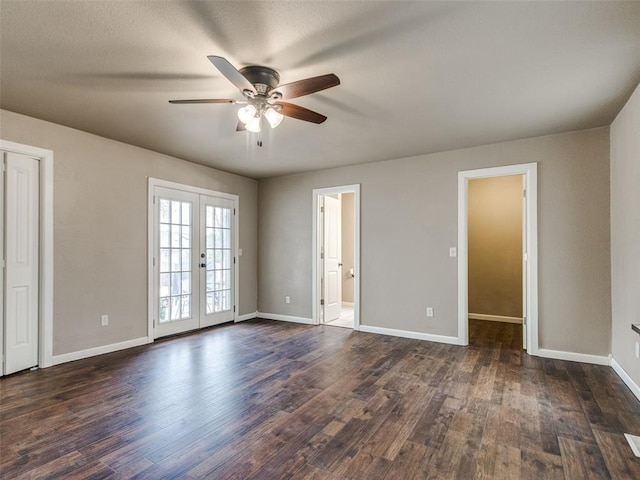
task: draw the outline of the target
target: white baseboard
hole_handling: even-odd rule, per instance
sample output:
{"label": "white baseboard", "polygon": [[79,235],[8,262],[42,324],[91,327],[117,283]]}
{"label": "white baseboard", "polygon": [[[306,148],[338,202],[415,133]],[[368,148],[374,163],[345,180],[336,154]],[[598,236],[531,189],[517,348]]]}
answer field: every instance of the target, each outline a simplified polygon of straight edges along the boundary
{"label": "white baseboard", "polygon": [[468,319],[483,320],[501,322],[505,323],[509,323],[522,324],[524,320],[520,317],[516,317],[493,315],[486,314],[468,313]]}
{"label": "white baseboard", "polygon": [[303,317],[299,317],[286,315],[276,314],[261,312],[257,312],[257,317],[266,319],[282,321],[312,325],[316,325],[315,324],[312,319]]}
{"label": "white baseboard", "polygon": [[154,342],[148,337],[141,337],[139,338],[112,344],[101,346],[64,354],[56,355],[52,356],[52,366],[73,361],[113,352],[143,345]]}
{"label": "white baseboard", "polygon": [[579,362],[600,365],[610,365],[610,361],[608,356],[602,356],[587,354],[552,350],[546,349],[538,349],[536,355],[541,357],[555,359]]}
{"label": "white baseboard", "polygon": [[258,315],[258,311],[247,314],[241,315],[240,315],[236,318],[235,323],[253,319],[257,317]]}
{"label": "white baseboard", "polygon": [[379,327],[364,325],[359,325],[359,331],[363,332],[394,336],[413,339],[423,340],[441,343],[460,345],[459,339],[455,337],[439,335],[408,331]]}
{"label": "white baseboard", "polygon": [[640,401],[640,386],[634,382],[631,378],[622,367],[618,364],[614,358],[611,358],[611,366],[617,374],[623,381],[636,397]]}

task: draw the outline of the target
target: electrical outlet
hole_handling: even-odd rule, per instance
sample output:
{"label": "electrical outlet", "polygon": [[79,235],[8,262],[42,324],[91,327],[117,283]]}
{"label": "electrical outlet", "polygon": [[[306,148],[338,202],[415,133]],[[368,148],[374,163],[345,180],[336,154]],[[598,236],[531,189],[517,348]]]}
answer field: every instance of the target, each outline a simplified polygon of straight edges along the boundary
{"label": "electrical outlet", "polygon": [[291,303],[291,299],[290,296],[285,296],[285,302],[286,304],[290,304]]}
{"label": "electrical outlet", "polygon": [[108,326],[109,324],[109,316],[107,315],[102,315],[101,318],[101,326]]}
{"label": "electrical outlet", "polygon": [[426,309],[426,313],[427,317],[433,317],[434,315],[434,311],[432,307],[427,307]]}

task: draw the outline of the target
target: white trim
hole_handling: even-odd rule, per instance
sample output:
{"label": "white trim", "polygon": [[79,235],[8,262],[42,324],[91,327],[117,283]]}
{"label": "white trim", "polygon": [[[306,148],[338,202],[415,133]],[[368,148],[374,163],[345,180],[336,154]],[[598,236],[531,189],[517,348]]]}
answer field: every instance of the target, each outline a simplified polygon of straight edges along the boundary
{"label": "white trim", "polygon": [[239,321],[240,291],[239,287],[240,281],[239,268],[240,264],[239,247],[239,237],[240,199],[239,195],[216,191],[160,179],[148,177],[147,214],[147,246],[148,252],[147,256],[148,270],[147,276],[148,284],[148,330],[147,334],[150,339],[154,337],[154,285],[154,267],[153,263],[155,239],[155,211],[153,201],[156,187],[168,188],[184,192],[227,199],[233,201],[235,210],[234,221],[234,248],[233,255],[236,260],[234,267],[234,299],[235,309],[233,321]]}
{"label": "white trim", "polygon": [[341,302],[341,305],[344,307],[354,307],[354,302],[343,302],[345,301]]}
{"label": "white trim", "polygon": [[53,151],[4,140],[0,140],[0,150],[21,154],[37,158],[40,166],[40,269],[39,280],[40,284],[39,355],[39,367],[44,368],[53,366],[53,232],[53,166],[54,156]]}
{"label": "white trim", "polygon": [[495,315],[483,314],[473,313],[469,313],[468,316],[469,319],[482,320],[498,322],[519,324],[523,324],[523,319],[520,317],[503,316]]}
{"label": "white trim", "polygon": [[611,366],[616,373],[622,380],[635,396],[640,402],[640,386],[634,382],[634,381],[618,363],[613,357],[612,357],[610,362]]}
{"label": "white trim", "polygon": [[269,313],[261,312],[257,312],[257,318],[282,321],[296,323],[311,325],[315,325],[315,322],[310,318],[300,317],[285,315]]}
{"label": "white trim", "polygon": [[360,330],[361,332],[385,335],[399,337],[421,340],[448,344],[459,345],[459,341],[458,337],[431,334],[409,331],[364,325],[360,325]]}
{"label": "white trim", "polygon": [[238,315],[235,320],[236,323],[239,322],[250,320],[258,317],[258,313],[257,311],[251,313],[242,315]]}
{"label": "white trim", "polygon": [[527,340],[526,351],[532,355],[539,355],[538,344],[538,268],[537,245],[537,164],[533,163],[523,164],[464,171],[458,172],[458,341],[460,345],[468,345],[468,243],[468,233],[467,229],[468,215],[468,180],[476,178],[483,178],[523,174],[527,196],[526,206],[527,220],[526,239],[528,259],[528,270],[526,313],[527,323]]}
{"label": "white trim", "polygon": [[609,365],[610,361],[608,356],[603,356],[579,353],[545,349],[539,349],[536,354],[541,357],[562,360],[578,362],[599,365]]}
{"label": "white trim", "polygon": [[624,433],[624,435],[629,445],[633,452],[636,457],[640,457],[640,436],[637,436],[626,433]]}
{"label": "white trim", "polygon": [[347,185],[323,188],[313,189],[312,194],[312,319],[312,323],[317,325],[320,324],[320,273],[318,267],[318,260],[319,256],[318,247],[318,205],[319,197],[323,195],[333,194],[354,193],[354,199],[354,303],[354,330],[360,330],[360,235],[360,184],[354,184],[352,185]]}
{"label": "white trim", "polygon": [[142,337],[112,344],[100,346],[79,351],[53,356],[53,361],[52,365],[56,365],[64,363],[87,358],[95,356],[114,352],[139,346],[154,342],[153,339],[149,337]]}

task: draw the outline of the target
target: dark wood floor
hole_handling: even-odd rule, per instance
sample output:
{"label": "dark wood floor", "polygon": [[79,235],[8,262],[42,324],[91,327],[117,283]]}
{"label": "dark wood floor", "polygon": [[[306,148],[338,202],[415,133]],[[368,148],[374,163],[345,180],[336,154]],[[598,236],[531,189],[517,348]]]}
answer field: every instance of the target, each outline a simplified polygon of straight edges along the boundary
{"label": "dark wood floor", "polygon": [[462,347],[363,333],[327,326],[315,327],[260,320],[212,329],[134,349],[0,379],[0,478],[22,478],[341,479],[505,478],[512,479],[595,478],[640,479],[640,459],[635,459],[622,433],[640,434],[640,404],[609,367],[529,357],[521,351],[518,326],[473,321],[470,330],[473,345]]}

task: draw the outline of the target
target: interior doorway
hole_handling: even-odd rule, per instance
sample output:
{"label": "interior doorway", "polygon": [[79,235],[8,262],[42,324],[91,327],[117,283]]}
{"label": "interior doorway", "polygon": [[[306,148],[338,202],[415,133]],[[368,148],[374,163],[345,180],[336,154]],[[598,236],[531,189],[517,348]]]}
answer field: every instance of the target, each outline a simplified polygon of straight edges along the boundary
{"label": "interior doorway", "polygon": [[344,186],[313,190],[313,197],[313,291],[313,323],[350,328],[359,329],[359,197],[359,185]]}
{"label": "interior doorway", "polygon": [[[538,354],[537,305],[537,164],[532,163],[459,172],[458,196],[458,341],[462,346],[469,343],[469,318],[476,318],[484,321],[521,322],[522,346],[530,354]],[[504,233],[496,230],[496,224],[501,221],[497,218],[490,218],[491,209],[484,215],[484,221],[490,223],[484,239],[489,245],[469,245],[478,229],[469,222],[479,221],[471,217],[478,206],[476,202],[485,200],[476,198],[472,207],[469,198],[476,186],[487,187],[492,182],[472,184],[481,179],[492,180],[495,184],[512,182],[511,189],[516,191],[520,201],[508,200],[517,204],[511,206],[511,216],[517,218],[517,224],[511,223],[510,265],[497,266],[501,257],[506,257],[506,247],[500,243],[504,238],[495,239]],[[510,270],[510,280],[496,280],[495,275],[502,270]],[[478,255],[484,249],[492,254],[478,260]],[[491,313],[472,311],[470,307],[474,309],[488,309]],[[487,301],[488,295],[494,295],[497,299]],[[510,288],[509,282],[516,283],[515,288]],[[496,289],[496,282],[503,282]],[[476,286],[484,283],[486,288]],[[520,242],[521,248],[513,243]],[[513,276],[520,276],[515,282]],[[493,214],[497,217],[497,212],[493,209]],[[515,214],[518,209],[521,215]]]}
{"label": "interior doorway", "polygon": [[525,300],[524,296],[523,267],[525,246],[524,241],[524,193],[523,174],[470,179],[468,183],[468,284],[469,340],[472,345],[489,344],[498,342],[521,348],[526,344],[526,332],[523,323]]}

